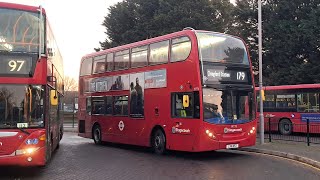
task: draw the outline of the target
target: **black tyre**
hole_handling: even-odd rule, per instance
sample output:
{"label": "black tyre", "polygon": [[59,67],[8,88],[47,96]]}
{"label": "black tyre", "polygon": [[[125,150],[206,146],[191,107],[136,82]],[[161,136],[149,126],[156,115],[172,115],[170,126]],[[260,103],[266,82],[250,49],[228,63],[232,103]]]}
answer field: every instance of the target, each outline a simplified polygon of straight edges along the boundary
{"label": "black tyre", "polygon": [[56,147],[56,150],[60,148],[60,141],[59,139]]}
{"label": "black tyre", "polygon": [[60,139],[61,141],[63,137],[63,133],[64,131],[62,126],[60,129]]}
{"label": "black tyre", "polygon": [[59,136],[58,142],[56,148],[57,149],[61,148],[60,147],[60,142],[62,138],[61,137],[61,133],[60,131]]}
{"label": "black tyre", "polygon": [[293,127],[292,122],[288,119],[282,119],[279,123],[279,132],[283,135],[290,135],[292,132]]}
{"label": "black tyre", "polygon": [[166,139],[164,134],[162,130],[160,129],[156,129],[158,130],[155,130],[152,136],[152,142],[151,140],[152,146],[152,148],[155,153],[160,155],[165,153],[166,151]]}
{"label": "black tyre", "polygon": [[93,139],[95,143],[95,144],[100,145],[102,144],[101,133],[101,129],[99,125],[95,125],[93,129]]}
{"label": "black tyre", "polygon": [[47,150],[46,157],[46,164],[50,162],[53,152],[53,141],[51,137],[52,137],[52,134],[50,138],[49,136],[49,141],[47,143],[47,148],[46,152]]}

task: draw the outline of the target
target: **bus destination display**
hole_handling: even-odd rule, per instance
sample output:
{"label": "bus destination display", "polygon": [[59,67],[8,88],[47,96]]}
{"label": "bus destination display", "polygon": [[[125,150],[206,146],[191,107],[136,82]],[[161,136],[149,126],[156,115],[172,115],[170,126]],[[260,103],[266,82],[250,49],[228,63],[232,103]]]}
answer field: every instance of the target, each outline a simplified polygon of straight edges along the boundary
{"label": "bus destination display", "polygon": [[7,74],[5,75],[13,74],[24,75],[29,74],[29,73],[31,70],[32,59],[31,57],[21,56],[0,56],[0,74]]}
{"label": "bus destination display", "polygon": [[215,69],[207,69],[206,71],[206,75],[207,81],[212,81],[216,82],[217,81],[222,82],[220,81],[237,82],[248,82],[247,72],[243,70],[233,70]]}

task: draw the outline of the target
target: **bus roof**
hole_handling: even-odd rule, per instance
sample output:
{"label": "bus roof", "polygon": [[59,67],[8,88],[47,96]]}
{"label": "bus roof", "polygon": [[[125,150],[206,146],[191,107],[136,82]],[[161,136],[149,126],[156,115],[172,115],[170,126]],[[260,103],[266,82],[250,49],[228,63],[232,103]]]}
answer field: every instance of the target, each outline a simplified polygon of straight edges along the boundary
{"label": "bus roof", "polygon": [[[34,6],[19,4],[10,3],[4,2],[0,2],[0,7],[4,8],[15,9],[28,11],[37,12],[39,8],[38,6]],[[45,10],[43,7],[42,10],[43,14],[47,14],[45,12]]]}
{"label": "bus roof", "polygon": [[189,35],[193,34],[196,32],[201,32],[214,33],[223,35],[237,38],[242,40],[241,38],[227,34],[222,33],[218,32],[202,30],[195,30],[188,28],[186,28],[186,29],[168,34],[152,38],[139,41],[128,44],[123,45],[115,47],[97,52],[94,52],[86,55],[81,58],[83,59],[106,54],[108,52],[113,52],[128,49],[134,47],[146,45],[151,43],[158,42],[158,41],[170,38],[174,37],[172,36]]}
{"label": "bus roof", "polygon": [[[297,89],[307,89],[316,88],[320,88],[320,84],[299,84],[297,85],[288,85],[272,86],[263,86],[263,90],[280,90]],[[255,87],[255,90],[259,90],[259,87]]]}

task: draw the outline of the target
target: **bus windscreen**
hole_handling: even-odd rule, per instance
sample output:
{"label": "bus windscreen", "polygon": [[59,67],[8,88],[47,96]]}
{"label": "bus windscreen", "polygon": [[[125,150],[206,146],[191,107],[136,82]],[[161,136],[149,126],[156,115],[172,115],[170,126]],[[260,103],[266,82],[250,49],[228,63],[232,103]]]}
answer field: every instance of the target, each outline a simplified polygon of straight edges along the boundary
{"label": "bus windscreen", "polygon": [[248,90],[248,91],[244,90],[240,91],[231,90],[227,89],[223,90],[211,88],[203,88],[203,101],[204,121],[215,124],[239,124],[248,122],[254,120],[254,110],[255,110],[254,106],[253,95],[252,91]]}
{"label": "bus windscreen", "polygon": [[[4,8],[0,8],[0,52],[21,52],[38,53],[39,43],[39,27],[41,27],[42,34],[44,34],[44,20],[41,24],[41,26],[39,26],[40,17],[39,13],[10,9]],[[44,35],[41,35],[42,41],[43,42]],[[44,53],[44,47],[42,47],[42,53]]]}
{"label": "bus windscreen", "polygon": [[44,116],[43,118],[44,104],[43,100],[44,98],[44,90],[43,86],[37,85],[0,85],[0,129],[5,128],[13,129],[20,128],[27,128],[44,127]]}
{"label": "bus windscreen", "polygon": [[199,46],[199,49],[201,57],[200,57],[202,61],[208,62],[225,63],[235,63],[240,64],[249,65],[249,60],[247,54],[245,45],[240,39],[230,36],[228,36],[216,33],[198,32],[197,34]]}

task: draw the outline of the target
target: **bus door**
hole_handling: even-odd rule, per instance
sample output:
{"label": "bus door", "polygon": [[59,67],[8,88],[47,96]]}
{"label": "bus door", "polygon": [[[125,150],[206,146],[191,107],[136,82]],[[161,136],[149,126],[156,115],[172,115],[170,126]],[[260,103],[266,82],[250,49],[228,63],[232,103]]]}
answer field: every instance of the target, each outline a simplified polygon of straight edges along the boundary
{"label": "bus door", "polygon": [[[49,101],[48,110],[48,120],[47,127],[48,125],[47,132],[47,143],[48,151],[52,151],[53,149],[53,147],[55,147],[59,140],[59,112],[59,96],[57,91],[50,87],[48,87],[49,97],[48,103]],[[51,153],[49,152],[48,152],[49,154]]]}
{"label": "bus door", "polygon": [[172,118],[169,122],[169,127],[171,130],[170,134],[167,135],[167,139],[170,138],[170,141],[166,141],[169,143],[170,149],[181,150],[188,150],[192,151],[193,149],[194,143],[200,127],[200,109],[199,92],[190,92],[182,93],[171,93],[171,114]]}

